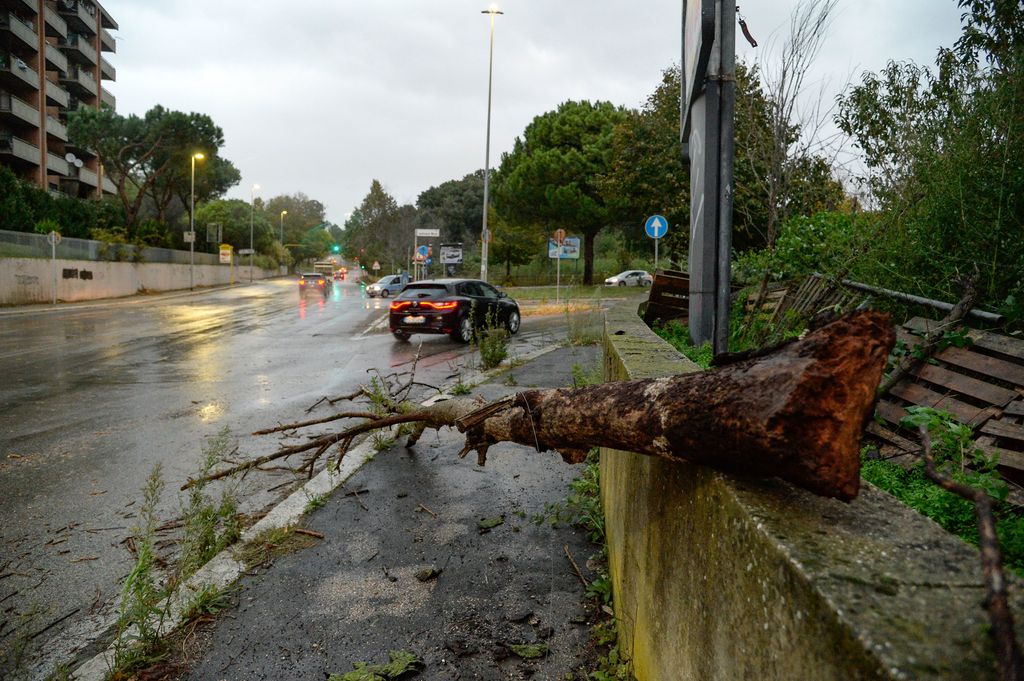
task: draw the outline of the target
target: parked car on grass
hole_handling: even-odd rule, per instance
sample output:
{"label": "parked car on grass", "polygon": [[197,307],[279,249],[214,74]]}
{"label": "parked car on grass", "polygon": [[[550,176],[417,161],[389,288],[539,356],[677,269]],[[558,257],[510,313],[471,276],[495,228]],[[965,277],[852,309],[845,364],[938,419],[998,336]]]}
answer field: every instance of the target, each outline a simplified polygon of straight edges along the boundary
{"label": "parked car on grass", "polygon": [[332,285],[331,279],[322,273],[314,272],[304,273],[299,275],[299,287],[300,295],[304,295],[311,292],[316,292],[326,296]]}
{"label": "parked car on grass", "polygon": [[641,270],[627,270],[608,278],[604,282],[606,286],[651,286],[653,282],[653,278],[648,272]]}
{"label": "parked car on grass", "polygon": [[457,342],[468,343],[472,338],[475,330],[491,325],[501,325],[512,335],[520,329],[521,316],[519,307],[515,300],[483,281],[472,279],[438,279],[409,283],[390,305],[389,322],[391,332],[399,340],[406,341],[413,333],[448,334]]}
{"label": "parked car on grass", "polygon": [[408,275],[397,274],[384,276],[376,282],[367,286],[365,290],[367,295],[371,297],[380,296],[384,298],[400,293],[408,281]]}

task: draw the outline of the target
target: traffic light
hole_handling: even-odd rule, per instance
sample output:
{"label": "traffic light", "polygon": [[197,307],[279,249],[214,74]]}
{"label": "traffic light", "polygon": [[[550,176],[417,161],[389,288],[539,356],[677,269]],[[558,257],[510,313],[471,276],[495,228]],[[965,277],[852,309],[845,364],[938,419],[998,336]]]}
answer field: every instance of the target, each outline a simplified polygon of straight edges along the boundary
{"label": "traffic light", "polygon": [[332,246],[332,252],[337,253],[341,252],[340,251],[340,245],[336,244],[335,244],[333,245]]}

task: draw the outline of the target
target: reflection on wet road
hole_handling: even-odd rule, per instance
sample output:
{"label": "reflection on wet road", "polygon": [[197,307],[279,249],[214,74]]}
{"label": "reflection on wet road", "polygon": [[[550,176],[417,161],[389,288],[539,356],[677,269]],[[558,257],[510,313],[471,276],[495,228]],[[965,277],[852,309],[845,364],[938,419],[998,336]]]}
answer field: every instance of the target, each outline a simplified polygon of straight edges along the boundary
{"label": "reflection on wet road", "polygon": [[[283,279],[193,296],[138,298],[104,305],[62,307],[57,310],[0,316],[0,544],[0,602],[3,608],[0,649],[18,640],[17,630],[35,632],[61,620],[33,642],[33,677],[44,676],[111,619],[120,582],[133,560],[124,542],[135,522],[145,478],[159,463],[166,486],[159,517],[167,520],[179,516],[178,486],[197,469],[204,442],[227,427],[240,457],[273,452],[283,439],[247,435],[260,427],[303,419],[307,408],[322,397],[348,393],[368,379],[367,370],[405,371],[417,360],[417,381],[439,386],[472,360],[472,349],[442,336],[414,336],[411,343],[396,342],[387,332],[386,315],[390,300],[367,298],[356,283],[337,282],[327,294],[299,294],[294,279]],[[246,512],[262,509],[277,498],[288,473],[250,475],[242,484]],[[513,351],[522,354],[553,339],[541,325],[526,323]]]}

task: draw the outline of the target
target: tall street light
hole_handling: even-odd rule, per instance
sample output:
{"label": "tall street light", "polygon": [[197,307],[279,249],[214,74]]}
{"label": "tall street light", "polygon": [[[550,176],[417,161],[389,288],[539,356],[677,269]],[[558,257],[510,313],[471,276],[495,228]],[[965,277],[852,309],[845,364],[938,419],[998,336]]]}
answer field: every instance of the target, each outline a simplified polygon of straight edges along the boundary
{"label": "tall street light", "polygon": [[280,239],[282,246],[284,245],[283,224],[284,217],[288,214],[288,210],[282,210],[280,213]]}
{"label": "tall street light", "polygon": [[195,222],[194,218],[195,202],[195,164],[197,160],[202,160],[205,158],[203,153],[197,152],[191,155],[191,183],[190,206],[190,237],[189,241],[190,249],[190,290],[194,290],[194,253],[195,231],[194,226]]}
{"label": "tall street light", "polygon": [[253,184],[251,190],[251,200],[250,223],[250,243],[249,250],[250,260],[249,265],[250,283],[253,283],[253,272],[254,242],[253,233],[254,235],[253,224],[254,224],[255,192],[261,188],[258,184]]}
{"label": "tall street light", "polygon": [[504,13],[497,9],[496,5],[492,4],[489,8],[481,13],[490,15],[489,71],[488,80],[488,90],[486,136],[485,167],[483,205],[481,249],[481,280],[488,281],[488,250],[490,235],[488,229],[489,183],[489,160],[492,88],[493,64],[493,51],[495,16]]}

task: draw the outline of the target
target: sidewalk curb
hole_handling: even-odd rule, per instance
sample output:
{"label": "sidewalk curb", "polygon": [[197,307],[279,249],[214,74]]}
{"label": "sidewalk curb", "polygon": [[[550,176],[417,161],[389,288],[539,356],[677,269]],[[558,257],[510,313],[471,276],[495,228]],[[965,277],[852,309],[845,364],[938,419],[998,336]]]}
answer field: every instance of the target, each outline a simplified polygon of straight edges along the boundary
{"label": "sidewalk curb", "polygon": [[[372,439],[368,438],[345,454],[336,472],[327,468],[293,492],[251,527],[244,531],[236,544],[223,550],[189,578],[175,594],[161,604],[161,609],[166,606],[169,613],[168,621],[163,625],[161,636],[172,632],[182,624],[182,616],[188,605],[190,595],[204,588],[221,589],[235,583],[246,571],[246,567],[234,558],[233,549],[267,530],[281,528],[295,523],[303,516],[309,499],[315,496],[329,494],[342,485],[377,454]],[[85,662],[70,674],[75,681],[102,681],[113,666],[115,647],[112,643],[108,648]],[[509,366],[501,366],[485,371],[476,371],[460,376],[458,381],[442,385],[441,392],[421,402],[423,407],[452,397],[447,391],[459,382],[468,385],[478,385],[509,370]],[[528,362],[563,347],[561,342],[537,349],[514,359],[520,363]],[[397,426],[389,429],[392,433],[397,432]]]}

